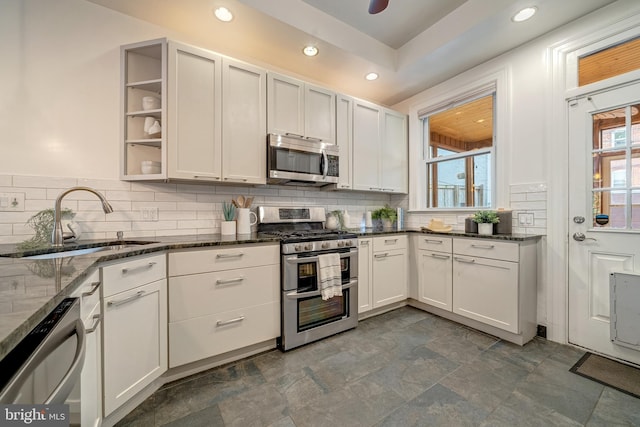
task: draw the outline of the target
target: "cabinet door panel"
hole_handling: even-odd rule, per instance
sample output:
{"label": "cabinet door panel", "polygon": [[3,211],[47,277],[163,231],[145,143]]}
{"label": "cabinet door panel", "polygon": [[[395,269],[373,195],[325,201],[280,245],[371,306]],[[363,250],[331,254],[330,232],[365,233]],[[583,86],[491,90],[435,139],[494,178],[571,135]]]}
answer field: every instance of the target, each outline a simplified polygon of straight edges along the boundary
{"label": "cabinet door panel", "polygon": [[519,333],[518,316],[518,264],[509,262],[480,258],[467,257],[453,254],[453,312],[514,333]]}
{"label": "cabinet door panel", "polygon": [[303,136],[305,131],[304,112],[304,83],[298,80],[275,74],[270,73],[268,76],[268,91],[267,95],[268,103],[268,131],[271,133],[282,134],[291,133],[296,135]]}
{"label": "cabinet door panel", "polygon": [[[175,178],[220,180],[221,174],[221,58],[207,51],[170,42],[169,51],[168,87],[170,92],[168,97],[169,137],[169,176]],[[163,131],[168,130],[165,124]]]}
{"label": "cabinet door panel", "polygon": [[373,253],[373,260],[373,304],[374,308],[380,307],[391,303],[405,300],[407,295],[407,283],[406,279],[407,273],[407,257],[406,250],[395,250],[382,253]]}
{"label": "cabinet door panel", "polygon": [[325,89],[306,84],[305,89],[305,136],[319,139],[327,143],[335,143],[336,133],[336,97],[335,93]]}
{"label": "cabinet door panel", "polygon": [[420,267],[419,298],[420,301],[440,308],[448,311],[452,311],[452,294],[453,296],[452,283],[453,274],[452,267],[452,254],[421,250],[420,253]]}
{"label": "cabinet door panel", "polygon": [[103,331],[104,347],[103,361],[104,365],[104,403],[105,415],[109,414],[134,396],[167,370],[167,308],[166,278],[146,285],[105,298],[103,307],[104,317]]}
{"label": "cabinet door panel", "polygon": [[400,193],[406,193],[408,189],[408,152],[407,123],[406,116],[389,110],[384,110],[384,135],[383,142],[381,146],[381,185],[384,191]]}
{"label": "cabinet door panel", "polygon": [[371,272],[372,265],[371,261],[372,253],[372,239],[359,239],[358,266],[358,301],[359,307],[358,312],[361,313],[368,311],[372,309],[372,282],[371,284],[372,276]]}
{"label": "cabinet door panel", "polygon": [[379,167],[381,132],[381,124],[382,116],[381,107],[360,101],[354,102],[353,153],[353,188],[359,190],[381,190],[379,179]]}
{"label": "cabinet door panel", "polygon": [[266,72],[259,68],[225,58],[223,62],[223,102],[222,173],[224,181],[266,184]]}
{"label": "cabinet door panel", "polygon": [[340,158],[339,162],[339,177],[338,188],[343,189],[352,189],[352,167],[351,163],[353,146],[353,99],[343,95],[338,95],[336,109],[336,142],[339,147]]}

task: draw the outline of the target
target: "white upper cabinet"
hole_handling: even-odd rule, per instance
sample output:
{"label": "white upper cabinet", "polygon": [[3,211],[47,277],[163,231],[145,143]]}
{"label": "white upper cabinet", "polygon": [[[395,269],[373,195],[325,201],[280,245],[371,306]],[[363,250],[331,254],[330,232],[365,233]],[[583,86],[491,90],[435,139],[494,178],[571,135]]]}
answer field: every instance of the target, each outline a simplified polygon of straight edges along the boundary
{"label": "white upper cabinet", "polygon": [[[172,179],[257,184],[266,184],[266,71],[257,67],[227,58],[210,51],[172,41],[162,39],[123,47],[123,74],[124,136],[121,179],[131,180],[148,179]],[[161,100],[157,108],[143,110],[142,99],[151,96]],[[157,161],[160,168],[149,173],[140,165],[143,160]],[[161,133],[148,135],[147,124],[157,120],[162,129]]]}
{"label": "white upper cabinet", "polygon": [[169,45],[168,96],[168,178],[197,179],[220,181],[222,176],[221,170],[222,106],[222,57],[211,52],[171,41]]}
{"label": "white upper cabinet", "polygon": [[353,106],[354,102],[353,98],[344,95],[338,94],[336,98],[336,142],[339,147],[339,180],[337,186],[338,189],[351,189],[353,185],[352,170],[353,136]]}
{"label": "white upper cabinet", "polygon": [[222,174],[224,182],[231,182],[257,184],[266,184],[266,70],[234,60],[223,58],[223,73],[222,136]]}
{"label": "white upper cabinet", "polygon": [[304,82],[290,77],[274,73],[268,73],[268,109],[268,133],[295,136],[334,144],[336,136],[336,96],[334,92]]}
{"label": "white upper cabinet", "polygon": [[408,158],[407,119],[405,115],[366,101],[355,100],[353,106],[353,167],[352,171],[353,189],[358,190],[403,193],[408,192]]}

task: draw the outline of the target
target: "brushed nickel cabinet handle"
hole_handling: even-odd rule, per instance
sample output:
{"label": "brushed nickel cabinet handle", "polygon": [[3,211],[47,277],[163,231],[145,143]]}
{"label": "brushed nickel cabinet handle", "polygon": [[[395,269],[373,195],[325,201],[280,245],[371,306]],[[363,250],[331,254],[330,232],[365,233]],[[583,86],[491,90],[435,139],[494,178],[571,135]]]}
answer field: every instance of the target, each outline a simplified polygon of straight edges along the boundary
{"label": "brushed nickel cabinet handle", "polygon": [[91,285],[92,287],[90,291],[82,293],[81,296],[84,297],[90,296],[94,294],[98,289],[102,283],[99,281],[95,282],[92,282]]}
{"label": "brushed nickel cabinet handle", "polygon": [[242,282],[244,279],[244,277],[237,277],[239,278],[225,279],[217,279],[216,281],[216,285],[222,285],[235,283]]}
{"label": "brushed nickel cabinet handle", "polygon": [[148,268],[151,268],[157,264],[156,262],[150,262],[145,265],[143,265],[131,268],[122,268],[122,274],[126,274],[131,273],[137,270]]}
{"label": "brushed nickel cabinet handle", "polygon": [[93,316],[92,317],[92,318],[94,321],[93,325],[88,329],[85,330],[85,333],[88,334],[93,333],[97,328],[101,320],[101,314],[97,314]]}
{"label": "brushed nickel cabinet handle", "polygon": [[481,249],[492,249],[496,246],[494,245],[487,245],[475,244],[471,244],[471,247]]}
{"label": "brushed nickel cabinet handle", "polygon": [[224,321],[223,320],[219,320],[216,322],[216,326],[223,326],[231,324],[240,322],[244,320],[245,318],[245,316],[239,316],[239,317],[232,319]]}
{"label": "brushed nickel cabinet handle", "polygon": [[115,301],[110,301],[106,304],[109,306],[119,306],[125,304],[134,300],[142,297],[147,292],[143,291],[139,291],[133,295],[124,299]]}
{"label": "brushed nickel cabinet handle", "polygon": [[230,254],[218,254],[217,253],[216,258],[220,259],[241,257],[245,254],[241,252],[238,253]]}
{"label": "brushed nickel cabinet handle", "polygon": [[434,258],[441,259],[449,259],[450,257],[449,255],[433,254],[430,255]]}

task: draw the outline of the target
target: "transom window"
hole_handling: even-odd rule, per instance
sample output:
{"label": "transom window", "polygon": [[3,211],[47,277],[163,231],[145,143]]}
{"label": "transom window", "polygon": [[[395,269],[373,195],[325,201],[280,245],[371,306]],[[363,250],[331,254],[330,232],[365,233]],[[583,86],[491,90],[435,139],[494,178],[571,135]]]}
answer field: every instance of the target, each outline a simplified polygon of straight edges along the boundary
{"label": "transom window", "polygon": [[476,208],[493,206],[494,154],[494,117],[495,91],[491,90],[457,102],[451,102],[447,106],[420,116],[423,124],[424,158],[426,165],[426,189],[428,193],[426,199],[428,208]]}

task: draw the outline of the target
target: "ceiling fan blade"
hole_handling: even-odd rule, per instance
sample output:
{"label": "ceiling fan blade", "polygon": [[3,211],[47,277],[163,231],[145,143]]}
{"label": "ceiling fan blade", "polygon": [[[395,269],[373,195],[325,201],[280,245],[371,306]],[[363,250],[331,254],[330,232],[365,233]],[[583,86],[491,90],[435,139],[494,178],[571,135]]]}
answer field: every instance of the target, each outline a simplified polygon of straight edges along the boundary
{"label": "ceiling fan blade", "polygon": [[368,11],[371,14],[376,14],[381,12],[387,8],[389,1],[390,0],[370,0],[370,3]]}

